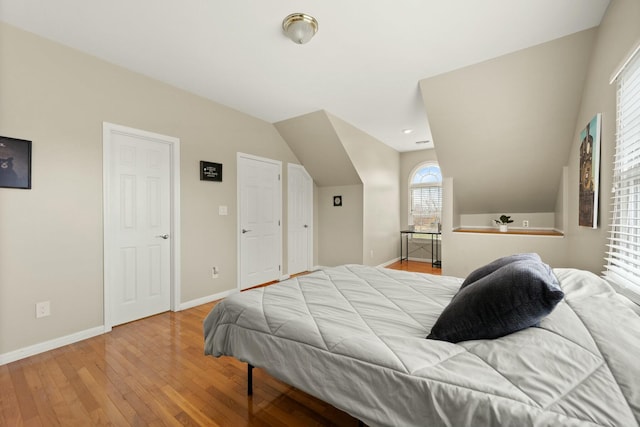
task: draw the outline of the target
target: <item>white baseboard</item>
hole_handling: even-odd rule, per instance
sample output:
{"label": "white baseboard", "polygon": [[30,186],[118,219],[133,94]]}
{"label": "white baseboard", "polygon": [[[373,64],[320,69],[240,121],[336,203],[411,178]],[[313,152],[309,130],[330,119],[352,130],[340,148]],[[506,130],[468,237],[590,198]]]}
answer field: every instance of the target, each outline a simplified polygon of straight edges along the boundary
{"label": "white baseboard", "polygon": [[90,338],[103,334],[105,330],[104,326],[99,326],[93,328],[78,332],[51,340],[40,343],[2,354],[0,354],[0,366],[22,359],[71,344]]}
{"label": "white baseboard", "polygon": [[[103,325],[97,327],[78,332],[68,335],[2,354],[0,354],[0,366],[22,359],[71,344],[100,335],[109,331]],[[178,306],[180,311],[221,299],[238,292],[237,289],[227,291],[182,303]]]}
{"label": "white baseboard", "polygon": [[398,257],[391,260],[378,265],[377,267],[387,267],[387,266],[392,264],[400,260],[400,257]]}
{"label": "white baseboard", "polygon": [[[400,257],[398,257],[378,265],[375,267],[385,267],[399,261],[400,259]],[[322,268],[326,268],[328,267],[320,266],[314,266],[312,270],[310,271],[315,271],[320,269]],[[412,260],[414,260],[414,258],[409,258]],[[429,261],[430,263],[430,259],[425,261]]]}
{"label": "white baseboard", "polygon": [[204,297],[182,303],[179,306],[178,310],[181,311],[211,302],[225,298],[230,295],[238,292],[238,289],[233,289],[226,291]]}
{"label": "white baseboard", "polygon": [[411,261],[423,262],[427,263],[431,263],[434,261],[430,258],[426,258],[412,257],[407,258]]}

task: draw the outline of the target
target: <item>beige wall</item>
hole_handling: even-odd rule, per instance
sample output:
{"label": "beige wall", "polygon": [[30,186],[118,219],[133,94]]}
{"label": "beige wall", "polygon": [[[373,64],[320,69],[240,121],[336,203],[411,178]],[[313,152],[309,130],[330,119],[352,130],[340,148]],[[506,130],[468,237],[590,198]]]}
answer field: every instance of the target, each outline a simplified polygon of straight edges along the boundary
{"label": "beige wall", "polygon": [[318,186],[325,186],[356,185],[362,182],[338,135],[327,114],[323,109],[312,113],[275,123],[275,127],[285,140]]}
{"label": "beige wall", "polygon": [[[102,325],[102,122],[105,121],[181,138],[182,275],[182,303],[236,288],[236,151],[283,161],[283,182],[286,187],[286,162],[300,163],[273,125],[0,23],[0,135],[33,140],[32,190],[0,189],[0,355]],[[534,239],[500,236],[484,239],[451,233],[452,228],[459,225],[460,214],[474,211],[474,207],[461,209],[458,200],[446,199],[456,179],[446,179],[443,247],[444,273],[459,276],[499,255],[520,251],[538,251],[551,265],[578,267],[597,272],[602,268],[608,221],[608,205],[615,126],[615,88],[608,83],[612,71],[640,36],[640,3],[636,0],[613,0],[599,30],[576,37],[581,50],[593,38],[595,43],[588,67],[568,159],[568,185],[559,189],[555,210],[562,201],[562,188],[568,193],[568,219],[562,223],[568,236],[563,239]],[[324,266],[351,262],[377,264],[398,256],[397,230],[406,226],[408,201],[405,189],[410,170],[436,152],[429,150],[385,157],[384,149],[368,153],[363,148],[366,138],[344,124],[337,124],[351,156],[365,184],[314,187],[315,262]],[[593,230],[577,227],[577,134],[597,111],[603,114],[600,228]],[[225,164],[223,183],[199,182],[198,163],[201,159]],[[454,149],[451,157],[468,166],[470,147],[480,147],[485,153],[497,150],[462,137],[467,150]],[[51,317],[35,320],[35,302],[51,301]],[[332,195],[344,195],[344,207],[333,208]],[[210,279],[210,267],[215,263],[221,271],[219,280]],[[217,216],[219,205],[229,206],[229,216]],[[451,98],[457,112],[466,105]],[[456,127],[461,122],[457,116],[447,118]],[[283,188],[283,214],[286,214],[286,188]],[[283,235],[283,263],[286,258],[286,239]],[[568,117],[563,113],[557,116],[563,123]],[[398,185],[388,185],[391,176]]]}
{"label": "beige wall", "polygon": [[[456,201],[451,195],[455,190],[455,179],[445,178],[443,184],[443,214],[442,237],[442,275],[465,277],[473,270],[497,258],[515,253],[528,252],[537,252],[544,261],[553,267],[568,267],[567,247],[569,242],[566,237],[532,236],[493,234],[485,234],[454,232],[453,229],[459,226],[457,222],[463,216],[459,212]],[[553,215],[542,214],[539,221],[551,221],[548,217]]]}
{"label": "beige wall", "polygon": [[[180,138],[181,154],[182,303],[236,288],[236,151],[283,161],[283,213],[286,213],[286,162],[299,163],[273,125],[14,28],[0,23],[0,135],[33,140],[32,190],[0,189],[0,355],[33,345],[100,326],[103,322],[102,157],[102,125],[104,121]],[[224,163],[223,183],[200,182],[198,170],[200,159]],[[51,301],[51,316],[35,320],[35,304],[41,301]],[[220,266],[220,279],[210,279],[211,265]],[[229,206],[229,216],[217,216],[219,204]]]}
{"label": "beige wall", "polygon": [[[336,210],[327,208],[318,210],[317,223],[322,231],[319,235],[318,262],[322,265],[333,265],[356,262],[371,265],[383,264],[397,257],[399,249],[398,237],[399,225],[399,189],[397,183],[399,171],[399,153],[369,135],[330,113],[322,110],[276,123],[276,127],[313,178],[320,195],[327,196],[329,190],[345,188],[351,193],[350,199],[359,200],[362,205],[356,208],[362,215],[357,220],[353,216],[355,205],[348,209]],[[333,227],[342,228],[344,221],[352,225],[336,235]],[[363,192],[359,195],[352,192],[356,187]],[[359,254],[350,253],[359,249]]]}
{"label": "beige wall", "polygon": [[419,81],[434,140],[435,148],[443,174],[456,180],[456,197],[461,214],[495,213],[554,212],[557,190],[572,141],[574,127],[596,30],[591,29],[457,70]]}
{"label": "beige wall", "polygon": [[[344,186],[317,187],[317,205],[318,219],[317,223],[318,235],[318,263],[322,266],[333,266],[352,263],[362,264],[363,242],[363,185],[346,185]],[[342,196],[342,207],[333,206],[333,196]]]}
{"label": "beige wall", "polygon": [[442,274],[457,277],[466,277],[470,272],[479,267],[498,258],[516,253],[535,252],[539,254],[544,261],[553,267],[567,267],[567,245],[566,238],[557,237],[524,236],[512,235],[465,233],[446,231],[443,236]]}
{"label": "beige wall", "polygon": [[[523,221],[528,221],[530,229],[555,229],[555,212],[513,213],[509,213],[510,219],[514,222],[509,224],[509,229],[523,228]],[[494,220],[498,219],[503,213],[499,212],[485,214],[460,214],[460,221],[461,227],[480,228],[497,228]]]}
{"label": "beige wall", "polygon": [[[615,127],[615,87],[608,84],[612,72],[640,37],[640,3],[634,0],[612,0],[600,27],[540,46],[543,50],[560,48],[567,43],[576,44],[586,61],[584,71],[579,73],[576,81],[581,81],[580,92],[563,88],[552,94],[559,99],[569,97],[579,101],[574,120],[569,113],[571,99],[563,101],[567,109],[559,117],[574,124],[571,136],[564,136],[564,130],[551,140],[555,144],[566,144],[568,148],[563,155],[563,149],[542,149],[530,154],[502,152],[500,158],[502,163],[511,163],[510,159],[525,158],[531,163],[536,159],[549,163],[558,156],[567,167],[554,166],[553,171],[539,166],[539,172],[528,176],[553,175],[554,179],[544,185],[553,189],[554,225],[565,232],[565,238],[503,236],[479,236],[451,232],[452,228],[460,225],[460,216],[473,212],[479,204],[468,206],[469,200],[456,190],[459,185],[466,186],[465,193],[485,183],[480,179],[471,187],[464,182],[466,176],[474,170],[471,160],[480,158],[472,147],[482,148],[487,158],[498,151],[497,147],[472,141],[465,141],[466,150],[458,146],[464,138],[455,138],[458,142],[436,139],[436,150],[442,142],[446,150],[456,150],[450,154],[458,156],[452,168],[438,154],[443,170],[448,177],[445,194],[446,214],[443,220],[443,274],[465,276],[476,267],[500,256],[515,252],[536,251],[552,266],[583,268],[599,274],[602,269],[606,248],[610,203],[608,190],[611,186]],[[595,230],[578,226],[578,133],[598,111],[603,114],[600,188],[600,226]],[[437,92],[436,82],[442,84],[457,76],[444,75],[435,80],[421,82],[424,97]],[[439,120],[450,120],[444,132],[453,135],[459,132],[461,117],[443,117]],[[469,67],[460,73],[467,74],[473,70],[503,64],[502,58],[481,65]],[[486,192],[482,196],[490,200],[500,197],[509,198],[495,186],[493,194]],[[428,108],[435,139],[438,135],[438,118],[433,118]],[[532,48],[513,54],[511,58],[521,58],[538,48]],[[505,168],[490,167],[492,161],[481,161],[485,169],[495,169],[504,174]],[[504,127],[512,127],[517,121],[506,120],[494,121],[491,126],[502,122]],[[523,195],[530,194],[534,187],[521,185]],[[544,120],[544,126],[553,125],[553,121]],[[560,72],[559,64],[564,62],[559,61],[553,66]],[[554,110],[559,106],[552,102],[546,108],[552,105]],[[483,133],[478,126],[472,126],[479,133]],[[465,172],[455,172],[470,165]],[[435,105],[439,99],[427,101]],[[506,208],[507,213],[519,211]],[[457,102],[455,97],[446,102]],[[509,144],[519,139],[510,138]],[[549,212],[544,209],[532,212]],[[580,58],[573,58],[577,65]],[[455,200],[451,193],[457,193]],[[496,211],[492,209],[480,213]]]}
{"label": "beige wall", "polygon": [[366,265],[376,265],[383,264],[397,257],[399,252],[399,241],[398,234],[400,227],[399,209],[400,197],[397,178],[400,172],[400,154],[396,151],[362,131],[332,115],[328,116],[334,127],[363,183],[363,205],[362,228],[363,232],[362,263]]}
{"label": "beige wall", "polygon": [[[570,243],[569,262],[571,266],[600,273],[603,269],[610,217],[610,189],[612,185],[612,169],[615,144],[616,116],[615,112],[616,98],[616,86],[608,84],[612,74],[631,49],[640,39],[640,2],[636,0],[613,0],[610,5],[599,28],[588,72],[574,134],[573,143],[568,161],[569,169],[568,177],[569,209],[568,222],[566,229]],[[579,132],[596,113],[602,113],[600,195],[599,224],[597,230],[578,226]]]}

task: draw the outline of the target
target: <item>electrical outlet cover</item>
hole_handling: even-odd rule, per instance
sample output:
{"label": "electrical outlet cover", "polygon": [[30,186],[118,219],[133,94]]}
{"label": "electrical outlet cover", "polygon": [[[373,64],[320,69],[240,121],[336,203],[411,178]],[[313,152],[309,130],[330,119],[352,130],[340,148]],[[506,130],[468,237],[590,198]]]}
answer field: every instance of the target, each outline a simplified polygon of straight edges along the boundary
{"label": "electrical outlet cover", "polygon": [[47,301],[45,302],[41,302],[36,304],[36,318],[38,318],[45,317],[50,315],[50,303],[51,302]]}

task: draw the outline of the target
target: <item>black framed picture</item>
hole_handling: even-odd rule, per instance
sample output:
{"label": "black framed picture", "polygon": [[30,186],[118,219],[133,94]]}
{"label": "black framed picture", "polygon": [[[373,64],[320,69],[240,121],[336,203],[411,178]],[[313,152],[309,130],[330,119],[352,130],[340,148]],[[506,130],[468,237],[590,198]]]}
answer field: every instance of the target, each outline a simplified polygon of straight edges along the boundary
{"label": "black framed picture", "polygon": [[0,187],[8,188],[31,189],[31,157],[32,141],[0,136]]}
{"label": "black framed picture", "polygon": [[212,181],[216,181],[221,182],[222,180],[222,164],[204,161],[200,161],[200,180]]}

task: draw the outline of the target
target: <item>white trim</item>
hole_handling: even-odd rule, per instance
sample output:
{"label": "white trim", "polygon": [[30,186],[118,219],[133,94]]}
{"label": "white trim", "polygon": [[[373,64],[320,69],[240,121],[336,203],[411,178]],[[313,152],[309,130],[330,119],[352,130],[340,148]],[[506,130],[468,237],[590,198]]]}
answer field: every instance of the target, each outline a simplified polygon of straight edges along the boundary
{"label": "white trim", "polygon": [[377,265],[377,267],[386,267],[394,263],[399,261],[400,259],[400,257],[398,257],[391,260],[381,264]]}
{"label": "white trim", "polygon": [[239,293],[237,289],[232,289],[207,296],[188,301],[179,305],[179,310],[185,310],[215,301],[223,299],[233,294]]}
{"label": "white trim", "polygon": [[112,323],[110,314],[111,280],[108,267],[111,262],[109,255],[110,242],[113,235],[112,224],[108,223],[109,214],[108,210],[110,193],[110,167],[111,157],[110,153],[111,135],[116,133],[155,141],[169,144],[171,152],[170,164],[171,206],[171,222],[170,226],[171,234],[171,300],[170,304],[171,310],[175,312],[180,310],[181,286],[181,259],[180,242],[181,238],[180,219],[180,139],[178,138],[150,132],[107,122],[103,122],[103,255],[104,259],[103,270],[103,294],[104,332],[112,331]]}
{"label": "white trim", "polygon": [[39,343],[3,354],[0,354],[0,366],[22,359],[71,344],[100,335],[107,332],[104,326],[100,326],[60,337],[47,341]]}
{"label": "white trim", "polygon": [[424,167],[429,166],[434,166],[438,167],[441,171],[439,164],[437,160],[427,160],[419,163],[412,169],[409,175],[408,180],[408,186],[411,187],[412,183],[413,176],[417,173],[416,172]]}
{"label": "white trim", "polygon": [[[437,160],[427,160],[419,163],[412,169],[408,177],[407,188],[406,188],[408,197],[407,204],[408,214],[407,218],[407,222],[409,227],[413,226],[412,201],[412,191],[413,189],[412,184],[413,178],[417,171],[425,167],[432,166],[436,166],[440,171],[442,177],[442,171]],[[442,216],[443,208],[441,205],[440,218],[440,223],[442,223]],[[443,189],[443,184],[444,178],[443,176],[443,181],[440,182],[440,188]],[[429,187],[435,187],[434,185]],[[442,198],[442,192],[441,195]]]}
{"label": "white trim", "polygon": [[[291,189],[289,185],[290,173],[291,169],[297,169],[303,172],[309,180],[309,188],[306,188],[310,195],[309,205],[304,208],[308,210],[307,214],[309,219],[308,232],[308,246],[306,268],[307,272],[313,263],[314,235],[314,217],[313,219],[314,206],[313,179],[304,166],[299,164],[287,163],[287,170],[288,174],[287,181],[287,209],[289,209],[289,202],[291,193]],[[289,235],[289,218],[288,216],[287,227],[287,243],[290,244]],[[289,271],[289,258],[287,261],[287,271]]]}
{"label": "white trim", "polygon": [[628,65],[634,57],[634,56],[640,52],[640,40],[639,40],[625,57],[618,67],[614,71],[611,76],[609,84],[613,84]]}
{"label": "white trim", "polygon": [[[497,230],[493,233],[487,233],[482,235],[485,236],[521,237],[533,238],[562,238],[566,237],[563,231],[555,228],[537,228],[531,227],[527,228],[519,227],[520,228],[513,227],[509,227],[509,229],[523,232],[524,233],[516,233],[500,232],[494,227],[479,226],[469,227],[462,226],[453,228],[452,231],[458,234],[464,234],[469,235],[478,233],[471,231],[467,231],[467,229],[476,230],[492,229]],[[527,234],[524,230],[549,231],[556,231],[564,234],[560,235],[538,234]]]}
{"label": "white trim", "polygon": [[280,184],[278,190],[279,201],[278,206],[278,216],[280,223],[280,231],[278,241],[278,255],[280,268],[280,274],[282,274],[284,266],[283,261],[283,235],[284,226],[282,218],[282,204],[283,196],[282,187],[283,183],[282,170],[282,163],[281,161],[253,155],[239,152],[237,152],[236,161],[236,175],[237,186],[236,193],[236,212],[237,216],[236,220],[237,228],[237,282],[236,287],[238,291],[242,290],[241,286],[242,274],[241,267],[242,262],[241,251],[241,231],[242,227],[241,218],[241,204],[240,189],[241,185],[240,174],[240,158],[273,164],[278,166],[278,171],[280,178]]}
{"label": "white trim", "polygon": [[291,277],[289,274],[285,274],[283,275],[277,280],[281,281],[279,282],[287,280]]}
{"label": "white trim", "polygon": [[181,192],[180,194],[181,182],[180,155],[181,151],[180,139],[176,138],[171,144],[172,150],[171,154],[172,204],[172,222],[171,227],[173,235],[171,240],[172,248],[172,274],[173,292],[171,304],[172,311],[180,311],[181,301],[181,201]]}
{"label": "white trim", "polygon": [[413,261],[427,263],[432,263],[436,260],[431,259],[431,258],[413,257],[409,257],[408,259],[409,261]]}
{"label": "white trim", "polygon": [[[546,231],[550,232],[552,231],[561,232],[563,231],[554,227],[529,227],[513,226],[509,225],[507,230],[522,231]],[[453,231],[455,231],[468,228],[474,230],[494,230],[499,233],[499,228],[496,226],[489,226],[483,225],[477,226],[473,226],[461,226],[454,229]],[[420,233],[417,230],[416,233]]]}

